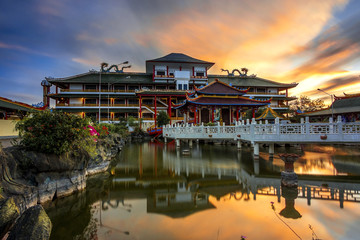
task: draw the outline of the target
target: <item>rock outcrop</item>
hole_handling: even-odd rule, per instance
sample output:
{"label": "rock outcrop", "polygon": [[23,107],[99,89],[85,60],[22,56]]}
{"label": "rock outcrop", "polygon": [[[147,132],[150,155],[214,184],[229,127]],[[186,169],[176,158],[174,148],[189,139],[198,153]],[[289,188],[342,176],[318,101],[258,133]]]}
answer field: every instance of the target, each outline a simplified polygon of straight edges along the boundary
{"label": "rock outcrop", "polygon": [[37,240],[42,239],[46,240],[50,238],[52,226],[50,219],[41,205],[36,205],[26,210],[20,217],[15,224],[11,231],[9,235],[8,240],[19,240],[23,239],[30,240]]}
{"label": "rock outcrop", "polygon": [[22,211],[31,206],[53,200],[57,198],[69,195],[74,192],[83,190],[86,186],[86,180],[88,175],[106,171],[110,164],[111,160],[121,149],[125,142],[119,135],[109,135],[107,138],[99,140],[97,146],[97,150],[95,156],[91,156],[86,152],[67,153],[59,156],[52,154],[46,154],[27,151],[17,146],[8,148],[1,150],[0,155],[2,184],[6,195],[21,198],[20,209]]}
{"label": "rock outcrop", "polygon": [[13,198],[9,198],[4,201],[2,201],[0,208],[0,239],[2,239],[15,222],[15,220],[19,217],[20,213],[20,211],[15,202]]}

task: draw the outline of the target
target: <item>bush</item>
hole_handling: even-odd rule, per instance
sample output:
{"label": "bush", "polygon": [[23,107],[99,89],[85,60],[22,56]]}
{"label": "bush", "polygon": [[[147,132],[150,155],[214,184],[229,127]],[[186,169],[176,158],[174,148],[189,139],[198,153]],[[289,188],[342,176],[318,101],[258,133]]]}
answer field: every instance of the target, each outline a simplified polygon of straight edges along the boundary
{"label": "bush", "polygon": [[59,155],[68,152],[75,152],[82,149],[92,154],[95,151],[97,138],[102,136],[94,127],[90,125],[90,119],[86,118],[82,118],[76,115],[59,112],[42,111],[42,112],[33,113],[17,123],[15,128],[19,131],[20,141],[20,145],[28,150],[45,153],[52,153]]}
{"label": "bush", "polygon": [[169,123],[170,122],[170,118],[166,112],[164,111],[160,111],[157,115],[157,126],[160,127],[165,125]]}

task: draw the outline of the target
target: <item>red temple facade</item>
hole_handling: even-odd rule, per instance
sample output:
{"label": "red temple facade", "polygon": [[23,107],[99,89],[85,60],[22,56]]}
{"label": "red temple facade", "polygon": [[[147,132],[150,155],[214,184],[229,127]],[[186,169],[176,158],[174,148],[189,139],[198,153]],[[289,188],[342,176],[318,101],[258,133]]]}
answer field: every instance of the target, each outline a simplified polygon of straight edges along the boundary
{"label": "red temple facade", "polygon": [[184,113],[186,122],[200,123],[217,122],[215,121],[223,122],[228,125],[232,123],[236,120],[237,121],[241,118],[245,111],[251,109],[253,117],[257,108],[269,105],[271,101],[271,98],[264,100],[250,99],[252,98],[242,96],[250,89],[244,89],[236,88],[218,80],[215,81],[201,88],[194,88],[194,92],[186,93],[186,100],[181,104],[174,106],[174,109],[180,109]]}

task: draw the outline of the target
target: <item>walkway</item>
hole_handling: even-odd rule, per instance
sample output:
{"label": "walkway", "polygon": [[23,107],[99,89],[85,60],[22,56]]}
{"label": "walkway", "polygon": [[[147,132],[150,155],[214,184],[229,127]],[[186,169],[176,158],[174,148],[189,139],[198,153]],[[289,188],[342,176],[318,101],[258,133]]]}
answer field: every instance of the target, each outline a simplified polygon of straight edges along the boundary
{"label": "walkway", "polygon": [[251,142],[254,147],[254,155],[259,156],[259,144],[264,143],[269,144],[269,153],[274,154],[274,143],[295,143],[299,144],[318,143],[334,143],[338,144],[349,143],[360,143],[360,122],[348,123],[342,123],[340,115],[335,123],[330,117],[329,123],[310,123],[309,118],[301,119],[301,123],[291,124],[285,123],[281,123],[277,117],[274,124],[270,124],[266,121],[266,123],[256,122],[254,118],[250,124],[250,120],[237,122],[235,126],[227,126],[218,124],[218,126],[192,126],[188,124],[169,126],[163,127],[163,135],[166,140],[168,138],[176,140],[177,147],[180,147],[180,140],[189,140],[191,145],[193,140],[233,140],[237,141],[238,148],[241,148],[241,141]]}

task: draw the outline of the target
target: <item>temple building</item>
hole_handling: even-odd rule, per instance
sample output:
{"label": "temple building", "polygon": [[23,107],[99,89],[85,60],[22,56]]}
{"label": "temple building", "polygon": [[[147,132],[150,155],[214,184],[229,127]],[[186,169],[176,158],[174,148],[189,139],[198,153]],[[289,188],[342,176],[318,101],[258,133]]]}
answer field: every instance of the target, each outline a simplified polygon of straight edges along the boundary
{"label": "temple building", "polygon": [[190,118],[190,113],[192,113],[193,122],[197,124],[201,122],[205,123],[218,121],[223,122],[227,125],[239,120],[239,116],[246,110],[251,109],[254,117],[255,109],[271,104],[271,99],[265,100],[258,100],[242,96],[250,89],[239,89],[231,86],[216,79],[215,81],[199,89],[196,86],[192,94],[186,94],[186,99],[183,104],[180,104],[174,107],[174,109],[181,109],[185,114],[185,121]]}
{"label": "temple building", "polygon": [[44,107],[35,107],[27,104],[2,97],[0,97],[0,119],[9,120],[15,120],[22,119],[27,113],[32,112],[36,112],[44,110],[46,106]]}
{"label": "temple building", "polygon": [[342,122],[351,122],[360,121],[360,93],[354,94],[348,94],[344,93],[344,96],[335,96],[334,101],[328,108],[317,111],[309,112],[305,112],[299,116],[307,116],[313,121],[328,121],[329,117],[333,117],[334,121],[336,120],[337,116],[342,115]]}
{"label": "temple building", "polygon": [[[150,126],[156,122],[156,114],[160,111],[166,111],[173,121],[183,121],[185,116],[182,109],[171,107],[180,105],[194,98],[186,92],[196,91],[210,85],[217,79],[224,84],[235,89],[247,89],[238,92],[241,96],[242,101],[257,103],[268,101],[263,105],[268,105],[280,115],[289,111],[288,102],[296,98],[288,96],[288,89],[295,87],[296,83],[288,84],[280,83],[260,78],[255,75],[247,76],[247,69],[228,71],[226,75],[212,75],[207,72],[215,63],[193,58],[182,53],[171,53],[166,56],[146,61],[146,72],[125,72],[124,70],[130,67],[127,62],[117,65],[102,64],[100,71],[90,70],[89,72],[63,78],[46,78],[42,83],[44,91],[44,101],[55,101],[55,109],[93,118],[98,121],[114,121],[131,116],[135,118],[142,118],[144,123]],[[224,107],[223,116],[227,116],[225,122],[231,122],[231,118],[236,119],[236,110],[241,105],[234,104],[230,107]],[[202,107],[202,113],[199,119],[207,120],[212,119],[210,114],[206,115],[206,109]],[[194,121],[193,113],[188,113],[189,120]],[[232,112],[227,115],[225,108]],[[51,93],[50,88],[56,89]]]}

